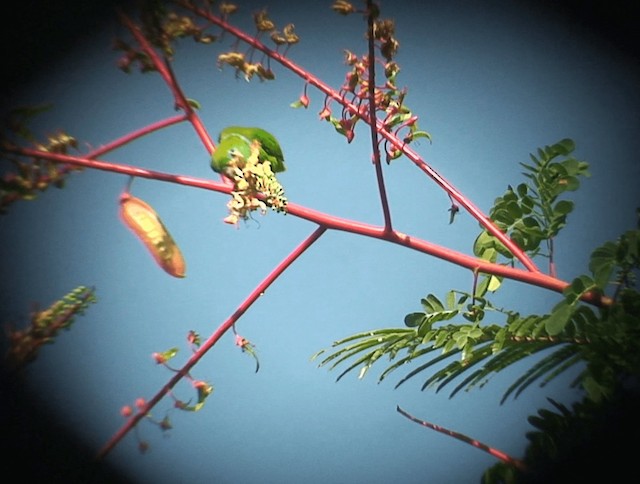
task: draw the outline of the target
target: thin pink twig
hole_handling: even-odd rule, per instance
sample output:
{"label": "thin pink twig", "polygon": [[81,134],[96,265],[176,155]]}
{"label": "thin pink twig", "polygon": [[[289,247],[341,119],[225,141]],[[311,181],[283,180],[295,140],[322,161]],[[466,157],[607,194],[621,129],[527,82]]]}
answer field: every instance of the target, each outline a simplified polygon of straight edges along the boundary
{"label": "thin pink twig", "polygon": [[524,462],[509,455],[499,450],[489,446],[477,440],[460,433],[437,425],[417,418],[397,406],[397,411],[407,418],[421,425],[459,440],[486,452],[508,464],[514,465],[516,467],[521,470],[526,470]]}
{"label": "thin pink twig", "polygon": [[195,365],[235,323],[249,308],[286,269],[315,242],[326,231],[325,227],[320,226],[274,268],[268,275],[251,293],[228,319],[218,327],[214,333],[198,348],[183,367],[179,369],[165,385],[134,415],[119,429],[97,454],[98,459],[104,458],[123,437],[142,420],[158,402],[171,391],[171,390],[180,380],[186,376]]}
{"label": "thin pink twig", "polygon": [[182,114],[158,121],[126,135],[96,149],[86,154],[85,156],[90,159],[97,158],[107,153],[123,146],[136,139],[156,131],[184,121],[188,119],[186,114]]}
{"label": "thin pink twig", "polygon": [[[375,82],[375,55],[374,26],[374,20],[371,0],[367,0],[367,7],[368,11],[367,15],[368,33],[368,89],[369,119],[376,119]],[[392,225],[390,211],[386,191],[380,155],[378,134],[375,123],[369,123],[372,146],[372,154],[383,212],[385,229],[392,231]]]}

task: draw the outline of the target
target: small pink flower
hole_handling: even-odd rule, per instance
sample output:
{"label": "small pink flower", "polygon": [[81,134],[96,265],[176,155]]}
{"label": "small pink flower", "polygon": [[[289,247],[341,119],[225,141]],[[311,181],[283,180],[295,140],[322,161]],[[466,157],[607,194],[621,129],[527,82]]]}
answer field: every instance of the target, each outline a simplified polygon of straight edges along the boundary
{"label": "small pink flower", "polygon": [[244,347],[247,343],[248,345],[248,340],[247,340],[243,337],[242,336],[237,334],[235,337],[235,343],[237,346]]}
{"label": "small pink flower", "polygon": [[152,355],[153,358],[157,364],[162,364],[166,362],[166,359],[164,355],[160,353],[154,352]]}
{"label": "small pink flower", "polygon": [[327,120],[329,119],[331,115],[331,111],[329,107],[325,105],[323,109],[320,111],[319,116],[320,120]]}
{"label": "small pink flower", "polygon": [[305,93],[301,95],[299,99],[300,104],[305,108],[308,108],[310,101],[306,93]]}
{"label": "small pink flower", "polygon": [[133,413],[131,406],[127,405],[126,405],[121,408],[120,413],[123,417],[127,418],[131,416]]}
{"label": "small pink flower", "polygon": [[343,130],[344,130],[344,134],[347,139],[348,144],[349,143],[353,140],[355,135],[353,125],[354,127],[354,120],[352,119],[343,119],[341,120],[340,121],[340,125]]}
{"label": "small pink flower", "polygon": [[146,402],[144,398],[140,397],[135,400],[135,405],[140,411],[146,404]]}
{"label": "small pink flower", "polygon": [[198,344],[199,336],[195,331],[191,330],[190,330],[187,336],[187,340],[189,344]]}

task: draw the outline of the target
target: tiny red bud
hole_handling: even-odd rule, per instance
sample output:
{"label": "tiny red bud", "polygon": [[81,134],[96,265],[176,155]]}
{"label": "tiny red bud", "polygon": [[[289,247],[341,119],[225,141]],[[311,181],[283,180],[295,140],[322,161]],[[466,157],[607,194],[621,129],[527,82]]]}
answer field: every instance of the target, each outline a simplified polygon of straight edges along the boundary
{"label": "tiny red bud", "polygon": [[327,120],[329,119],[331,115],[331,111],[329,107],[327,106],[326,106],[320,111],[319,116],[319,118],[322,120]]}
{"label": "tiny red bud", "polygon": [[152,355],[153,358],[157,364],[162,364],[166,362],[166,359],[164,355],[160,353],[154,352]]}
{"label": "tiny red bud", "polygon": [[309,106],[310,102],[310,101],[307,95],[306,94],[302,94],[299,99],[300,104],[306,108]]}
{"label": "tiny red bud", "polygon": [[127,405],[126,405],[121,408],[120,413],[123,417],[127,418],[131,416],[133,413],[131,406]]}

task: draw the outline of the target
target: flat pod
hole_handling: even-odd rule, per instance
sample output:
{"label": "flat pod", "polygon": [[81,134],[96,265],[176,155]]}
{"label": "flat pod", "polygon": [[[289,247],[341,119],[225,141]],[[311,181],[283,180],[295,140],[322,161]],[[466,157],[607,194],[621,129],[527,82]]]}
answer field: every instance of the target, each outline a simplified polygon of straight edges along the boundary
{"label": "flat pod", "polygon": [[125,224],[142,242],[160,267],[172,276],[180,278],[185,277],[186,263],[179,248],[153,208],[143,201],[124,192],[120,197],[120,216]]}

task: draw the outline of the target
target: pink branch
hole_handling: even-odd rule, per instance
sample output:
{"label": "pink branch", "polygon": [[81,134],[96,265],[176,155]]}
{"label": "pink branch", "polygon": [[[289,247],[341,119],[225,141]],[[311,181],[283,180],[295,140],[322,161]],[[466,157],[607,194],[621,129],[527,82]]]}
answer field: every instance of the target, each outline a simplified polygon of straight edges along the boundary
{"label": "pink branch", "polygon": [[136,139],[161,129],[184,121],[188,119],[186,114],[183,114],[162,120],[130,133],[103,146],[88,153],[86,157],[90,159],[97,158],[126,144]]}
{"label": "pink branch", "polygon": [[[430,255],[474,271],[495,275],[530,284],[557,292],[561,292],[570,284],[541,272],[534,272],[489,262],[421,239],[412,237],[396,230],[389,231],[383,227],[363,223],[330,215],[290,202],[287,205],[287,213],[330,229],[339,230],[387,241]],[[227,194],[231,193],[233,186],[220,182],[155,171],[127,165],[35,150],[27,148],[5,148],[6,151],[21,155],[45,159],[52,161],[144,178],[173,183]],[[611,299],[596,293],[585,293],[582,298],[585,302],[601,306],[611,305]]]}
{"label": "pink branch", "polygon": [[174,95],[176,105],[184,110],[185,114],[204,145],[208,153],[212,153],[215,149],[215,144],[209,135],[202,121],[190,104],[181,89],[168,63],[162,59],[137,26],[124,14],[120,13],[121,20],[129,29],[141,47],[150,58],[158,71]]}
{"label": "pink branch", "polygon": [[87,158],[42,151],[29,148],[17,148],[5,147],[4,151],[40,159],[46,159],[55,162],[67,164],[121,174],[131,176],[179,184],[218,192],[228,194],[233,190],[233,186],[214,181],[150,170],[131,165],[121,164]]}
{"label": "pink branch", "polygon": [[247,34],[208,12],[181,0],[177,0],[178,4],[204,18],[212,23],[229,32],[234,36],[278,62],[286,68],[303,79],[307,83],[315,87],[326,95],[345,107],[352,114],[358,116],[370,125],[375,126],[376,131],[388,141],[395,148],[400,151],[415,164],[473,216],[490,234],[494,236],[531,272],[540,272],[529,256],[503,232],[476,206],[443,177],[431,167],[414,151],[407,144],[392,133],[386,130],[382,121],[378,119],[372,120],[366,107],[360,107],[349,102],[331,87],[283,55],[267,47],[255,38]]}
{"label": "pink branch", "polygon": [[508,464],[513,465],[522,471],[526,469],[523,461],[512,457],[505,453],[497,449],[491,447],[481,442],[471,438],[465,435],[414,417],[399,407],[397,405],[397,411],[409,419],[421,425],[454,438],[462,441],[479,449],[484,451]]}
{"label": "pink branch", "polygon": [[178,370],[170,380],[134,415],[119,429],[98,453],[97,458],[102,460],[122,438],[142,419],[147,415],[150,411],[181,379],[185,377],[196,364],[235,323],[281,274],[327,230],[323,227],[318,227],[315,231],[288,255],[251,293],[228,319],[218,327],[214,333],[203,343],[182,368]]}

